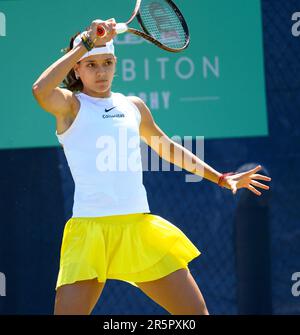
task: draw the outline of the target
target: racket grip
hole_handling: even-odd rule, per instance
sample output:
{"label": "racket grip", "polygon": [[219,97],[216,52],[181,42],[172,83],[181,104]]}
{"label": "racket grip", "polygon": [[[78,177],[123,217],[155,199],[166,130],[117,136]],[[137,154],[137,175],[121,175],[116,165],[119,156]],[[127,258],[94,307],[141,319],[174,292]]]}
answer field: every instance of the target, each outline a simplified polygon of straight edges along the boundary
{"label": "racket grip", "polygon": [[[120,23],[116,24],[116,30],[117,34],[125,33],[128,29],[128,27],[126,23]],[[104,37],[106,35],[106,31],[105,28],[100,25],[97,28],[97,35],[100,37]]]}
{"label": "racket grip", "polygon": [[116,26],[116,30],[117,34],[125,33],[128,29],[128,27],[126,23],[117,23]]}

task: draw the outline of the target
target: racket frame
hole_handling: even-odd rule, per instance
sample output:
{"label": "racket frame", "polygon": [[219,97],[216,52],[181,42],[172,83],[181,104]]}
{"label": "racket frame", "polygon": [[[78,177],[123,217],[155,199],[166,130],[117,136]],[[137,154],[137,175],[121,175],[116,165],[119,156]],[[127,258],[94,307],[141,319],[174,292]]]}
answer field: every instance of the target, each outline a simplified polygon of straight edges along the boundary
{"label": "racket frame", "polygon": [[130,32],[134,34],[144,38],[149,41],[153,43],[164,50],[176,53],[176,52],[180,52],[185,49],[189,46],[190,40],[189,29],[187,24],[183,15],[179,9],[172,0],[165,0],[170,6],[173,9],[177,16],[179,18],[185,33],[186,38],[186,42],[184,46],[180,48],[171,48],[165,45],[157,40],[153,37],[151,35],[145,26],[143,22],[139,10],[136,16],[139,24],[143,31],[141,31],[131,28],[128,29],[128,32]]}
{"label": "racket frame", "polygon": [[[165,0],[175,12],[181,23],[184,30],[185,35],[186,39],[186,42],[184,46],[180,48],[172,48],[165,45],[153,37],[151,35],[145,26],[141,17],[140,11],[140,7],[143,0],[137,0],[135,7],[133,11],[129,20],[125,23],[118,23],[116,26],[117,33],[123,33],[128,32],[143,38],[159,47],[164,50],[175,53],[180,52],[188,47],[190,40],[189,29],[187,24],[182,14],[179,9],[172,0]],[[138,22],[140,26],[143,31],[134,28],[130,28],[128,25],[133,21],[136,16]],[[105,29],[99,25],[98,32],[98,36],[105,36]]]}

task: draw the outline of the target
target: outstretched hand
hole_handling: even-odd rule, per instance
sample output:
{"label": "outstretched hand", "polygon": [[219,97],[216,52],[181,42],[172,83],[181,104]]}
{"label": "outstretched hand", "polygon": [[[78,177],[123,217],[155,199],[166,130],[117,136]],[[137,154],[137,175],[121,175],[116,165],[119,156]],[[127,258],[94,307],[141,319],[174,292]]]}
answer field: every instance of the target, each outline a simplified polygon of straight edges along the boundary
{"label": "outstretched hand", "polygon": [[259,196],[263,193],[259,192],[256,188],[260,188],[265,190],[269,190],[270,187],[257,181],[258,180],[267,181],[271,181],[271,178],[260,174],[256,174],[256,171],[257,172],[263,168],[259,165],[254,168],[245,172],[240,173],[225,177],[223,186],[231,190],[233,194],[236,194],[237,190],[241,188],[246,188],[248,189],[255,194]]}

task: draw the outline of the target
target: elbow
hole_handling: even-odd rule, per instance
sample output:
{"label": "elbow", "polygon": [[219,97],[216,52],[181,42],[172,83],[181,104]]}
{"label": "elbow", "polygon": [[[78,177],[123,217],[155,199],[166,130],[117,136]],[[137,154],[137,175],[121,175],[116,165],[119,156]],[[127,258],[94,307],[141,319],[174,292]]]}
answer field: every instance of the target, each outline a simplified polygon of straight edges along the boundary
{"label": "elbow", "polygon": [[37,97],[36,96],[38,95],[39,89],[39,88],[38,84],[34,83],[32,87],[32,92],[33,96]]}
{"label": "elbow", "polygon": [[34,83],[32,87],[32,94],[36,101],[40,104],[41,104],[41,102],[44,98],[44,94],[40,86],[39,85],[39,84]]}
{"label": "elbow", "polygon": [[43,91],[39,84],[38,83],[34,83],[32,87],[32,92],[33,96],[37,99],[43,95]]}

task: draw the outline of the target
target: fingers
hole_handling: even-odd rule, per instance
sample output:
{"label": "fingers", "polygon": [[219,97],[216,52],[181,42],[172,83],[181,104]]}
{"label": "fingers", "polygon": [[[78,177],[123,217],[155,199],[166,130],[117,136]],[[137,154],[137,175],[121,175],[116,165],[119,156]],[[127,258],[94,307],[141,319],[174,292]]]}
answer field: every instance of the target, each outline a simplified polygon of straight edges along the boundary
{"label": "fingers", "polygon": [[270,187],[254,180],[252,180],[251,183],[253,185],[261,188],[267,190],[269,190]]}
{"label": "fingers", "polygon": [[254,179],[262,180],[267,181],[271,181],[272,179],[270,177],[258,174],[255,174],[251,177]]}
{"label": "fingers", "polygon": [[117,23],[116,22],[114,18],[111,18],[106,21],[108,21],[113,23]]}
{"label": "fingers", "polygon": [[105,22],[106,26],[106,30],[108,34],[109,34],[111,38],[114,38],[116,34],[116,29],[115,31],[116,24],[115,19],[111,18],[113,19],[106,20]]}
{"label": "fingers", "polygon": [[[91,25],[91,30],[97,35],[102,37],[102,41],[105,37],[105,42],[106,42],[115,37],[116,33],[115,26],[116,28],[116,23],[114,18],[112,18],[105,21],[98,19],[94,20]],[[99,35],[98,29],[100,25],[105,31],[105,33],[103,36]]]}
{"label": "fingers", "polygon": [[259,165],[254,168],[246,172],[249,176],[250,175],[257,172],[258,171],[262,169],[261,165]]}
{"label": "fingers", "polygon": [[104,21],[104,20],[99,19],[93,20],[91,25],[99,25],[99,24],[108,26],[109,25],[114,24],[112,25],[116,24],[116,22],[114,18],[110,18],[110,19]]}
{"label": "fingers", "polygon": [[[234,175],[232,178],[237,181],[239,186],[236,188],[240,188],[244,187],[247,188],[252,192],[257,195],[259,196],[263,194],[254,187],[258,187],[265,190],[269,190],[271,188],[268,186],[253,179],[255,179],[269,182],[271,179],[270,177],[259,174],[256,174],[256,172],[262,169],[262,165],[257,165],[256,167],[248,171]],[[234,195],[236,193],[236,189],[234,189],[233,185],[231,185],[231,189]]]}
{"label": "fingers", "polygon": [[255,194],[259,196],[261,195],[261,192],[257,190],[251,185],[250,186],[249,184],[248,189],[254,193]]}
{"label": "fingers", "polygon": [[226,179],[227,182],[229,186],[229,188],[235,196],[236,193],[237,191],[237,183],[235,181],[228,179]]}
{"label": "fingers", "polygon": [[236,182],[229,181],[229,183],[228,181],[231,190],[234,195],[235,195],[237,191],[237,187]]}

